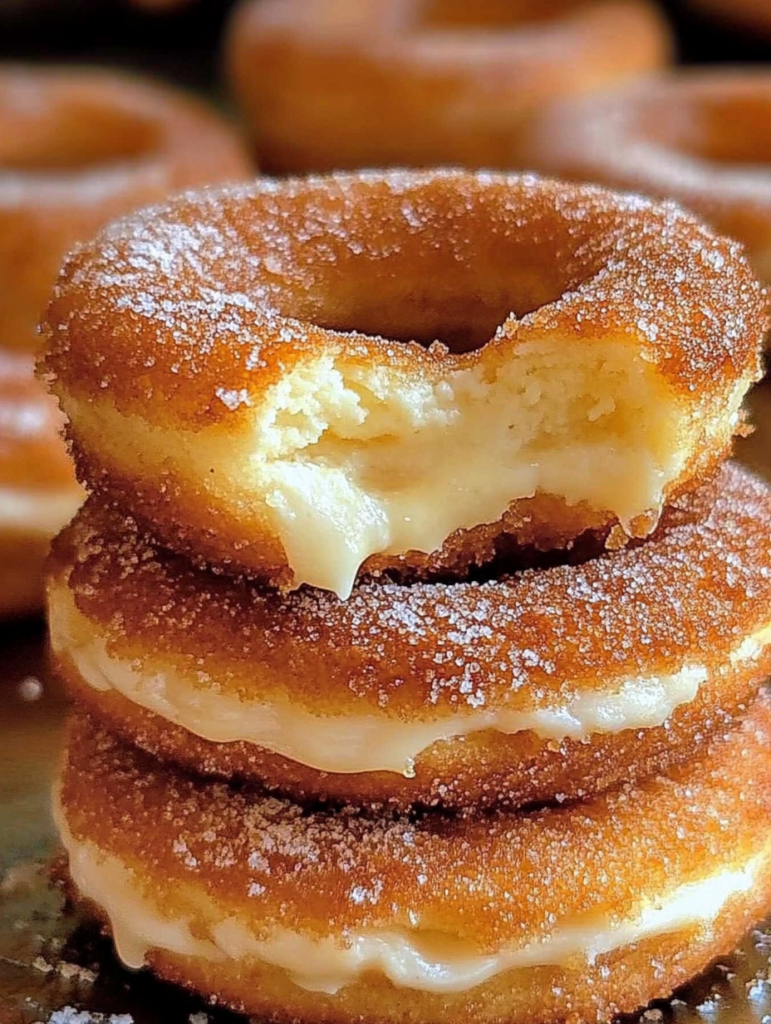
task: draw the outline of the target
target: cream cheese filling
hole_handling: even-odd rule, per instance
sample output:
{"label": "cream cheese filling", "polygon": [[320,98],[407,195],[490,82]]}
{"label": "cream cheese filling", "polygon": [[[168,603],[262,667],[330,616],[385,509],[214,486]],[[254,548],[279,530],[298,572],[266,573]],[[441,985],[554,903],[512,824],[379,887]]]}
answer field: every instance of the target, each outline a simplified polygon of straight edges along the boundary
{"label": "cream cheese filling", "polygon": [[[201,737],[214,742],[246,742],[267,749],[316,770],[338,773],[388,771],[413,776],[415,758],[435,742],[489,730],[510,734],[530,730],[546,740],[585,739],[595,733],[615,733],[628,729],[645,729],[662,725],[677,707],[693,700],[709,675],[704,665],[688,664],[669,676],[628,677],[609,690],[575,687],[573,694],[554,698],[564,703],[523,711],[478,708],[416,723],[375,715],[319,716],[287,702],[242,701],[203,686],[194,686],[170,669],[151,667],[112,657],[93,623],[78,610],[69,591],[61,586],[51,589],[49,601],[49,625],[52,648],[69,656],[85,683],[100,693],[114,692]],[[727,659],[733,665],[755,660],[771,640],[771,624],[745,640]]]}
{"label": "cream cheese filling", "polygon": [[82,441],[131,479],[140,473],[153,482],[171,469],[176,479],[207,490],[214,505],[245,520],[245,533],[268,529],[279,538],[297,585],[304,583],[349,596],[361,565],[371,556],[436,551],[454,531],[498,521],[512,502],[542,493],[615,517],[630,530],[636,519],[658,515],[667,486],[678,478],[698,447],[727,441],[737,424],[747,381],[740,381],[719,410],[701,409],[672,394],[650,363],[623,336],[584,348],[570,339],[550,339],[519,346],[514,357],[493,369],[482,365],[410,380],[391,367],[342,364],[330,354],[301,363],[263,393],[252,396],[248,389],[216,392],[227,411],[222,425],[197,432],[169,430],[118,412],[109,401],[68,395],[65,404],[71,421],[81,423]]}
{"label": "cream cheese filling", "polygon": [[83,494],[75,487],[50,490],[23,489],[0,487],[0,525],[2,529],[27,534],[36,534],[45,537],[52,537],[62,529],[74,516],[83,500]]}
{"label": "cream cheese filling", "polygon": [[242,919],[228,915],[202,891],[177,892],[191,907],[187,915],[167,919],[147,895],[136,875],[120,858],[101,852],[94,843],[74,839],[59,808],[55,813],[69,859],[71,876],[81,895],[95,902],[108,916],[118,956],[130,967],[141,968],[152,949],[213,962],[261,962],[283,969],[300,988],[332,994],[372,971],[383,975],[397,987],[435,993],[462,993],[502,973],[546,965],[561,967],[576,961],[591,964],[600,956],[656,936],[697,928],[707,931],[730,899],[751,890],[766,855],[755,856],[738,869],[723,869],[647,902],[626,919],[599,914],[558,922],[548,937],[486,955],[455,936],[411,930],[384,930],[318,938],[288,929],[276,929],[266,933],[260,928],[258,899],[252,901],[255,929]]}

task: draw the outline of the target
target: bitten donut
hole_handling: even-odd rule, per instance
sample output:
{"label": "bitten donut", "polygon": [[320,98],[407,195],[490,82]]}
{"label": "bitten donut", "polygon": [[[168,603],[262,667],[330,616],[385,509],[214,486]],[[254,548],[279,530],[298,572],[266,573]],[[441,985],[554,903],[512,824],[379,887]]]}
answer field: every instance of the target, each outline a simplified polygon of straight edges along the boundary
{"label": "bitten donut", "polygon": [[758,699],[743,726],[713,742],[697,742],[691,762],[665,776],[582,803],[522,814],[364,818],[351,809],[327,814],[182,774],[160,765],[82,720],[73,724],[55,810],[73,884],[110,926],[118,954],[132,967],[147,963],[154,971],[248,1014],[275,1021],[453,1023],[462,1020],[518,1024],[605,1020],[667,995],[720,955],[731,951],[746,929],[766,912],[771,898],[771,709]]}
{"label": "bitten donut", "polygon": [[674,206],[526,177],[453,172],[399,173],[260,182],[244,187],[190,194],[112,225],[68,260],[44,326],[48,348],[42,366],[70,421],[68,430],[82,479],[150,523],[161,540],[191,557],[268,579],[286,589],[305,583],[347,596],[359,573],[405,568],[442,577],[459,576],[493,556],[501,535],[544,548],[567,544],[585,529],[620,522],[614,542],[652,531],[664,501],[693,485],[724,457],[741,422],[742,397],[760,372],[759,351],[767,320],[766,301],[736,244],[716,236]]}
{"label": "bitten donut", "polygon": [[511,152],[526,117],[541,105],[561,95],[583,92],[627,79],[667,63],[671,53],[669,33],[661,13],[648,0],[477,0],[262,0],[244,3],[235,13],[225,54],[232,86],[256,138],[262,162],[272,170],[302,172],[379,166],[426,167],[451,164],[475,168],[511,166]]}
{"label": "bitten donut", "polygon": [[248,178],[251,164],[232,128],[203,104],[171,89],[123,74],[82,68],[42,68],[0,64],[0,347],[29,350],[39,346],[36,328],[66,251],[115,217],[186,187]]}
{"label": "bitten donut", "polygon": [[534,120],[522,145],[522,165],[564,177],[638,190],[646,194],[679,201],[720,231],[743,242],[756,271],[765,282],[771,282],[771,146],[767,131],[771,113],[771,71],[742,69],[681,71],[652,78],[615,92],[560,102]]}
{"label": "bitten donut", "polygon": [[54,660],[73,695],[112,729],[148,750],[199,771],[239,775],[304,801],[320,798],[371,804],[513,805],[583,795],[660,770],[689,756],[695,737],[721,728],[751,700],[771,668],[771,491],[746,471],[730,464],[697,492],[666,510],[657,533],[645,543],[571,565],[535,569],[483,583],[360,585],[345,603],[325,592],[302,591],[284,598],[248,583],[197,571],[137,532],[131,522],[90,502],[73,525],[57,540],[49,568],[48,612]]}
{"label": "bitten donut", "polygon": [[43,565],[51,539],[74,515],[83,497],[60,435],[62,418],[54,402],[35,378],[33,359],[28,354],[4,352],[0,349],[0,617],[25,614],[41,610],[43,603]]}

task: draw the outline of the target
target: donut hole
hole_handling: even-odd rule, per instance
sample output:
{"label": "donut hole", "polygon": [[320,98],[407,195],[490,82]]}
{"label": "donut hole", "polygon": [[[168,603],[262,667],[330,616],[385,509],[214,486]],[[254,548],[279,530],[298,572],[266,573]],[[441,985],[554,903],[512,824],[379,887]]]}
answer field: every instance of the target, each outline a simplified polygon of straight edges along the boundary
{"label": "donut hole", "polygon": [[416,21],[420,28],[445,30],[502,29],[530,24],[544,23],[557,20],[573,10],[586,5],[585,0],[560,0],[546,4],[541,0],[455,0],[423,0],[416,8]]}
{"label": "donut hole", "polygon": [[369,216],[357,223],[346,223],[341,240],[332,233],[340,229],[334,212],[319,243],[318,222],[307,222],[299,234],[304,242],[281,259],[271,251],[264,258],[271,277],[260,284],[269,294],[274,311],[285,317],[305,321],[325,330],[366,335],[404,344],[417,343],[426,348],[439,341],[454,355],[481,349],[511,317],[521,318],[559,300],[600,269],[593,261],[578,263],[568,252],[566,259],[554,259],[554,240],[533,243],[501,229],[494,210],[465,211],[441,225],[427,212],[404,201],[400,211],[403,220],[386,225],[379,240],[373,242]]}
{"label": "donut hole", "polygon": [[157,128],[151,122],[134,114],[92,104],[69,104],[56,111],[57,116],[25,121],[23,131],[5,132],[0,140],[0,172],[19,172],[32,174],[73,173],[104,169],[110,165],[138,161],[152,151],[157,145]]}
{"label": "donut hole", "polygon": [[482,285],[468,294],[431,294],[403,290],[397,285],[389,289],[386,285],[361,297],[353,309],[342,308],[325,311],[311,318],[316,325],[325,329],[348,333],[360,333],[407,344],[416,343],[427,348],[438,341],[454,354],[463,354],[480,349],[494,337],[499,327],[512,315],[520,317],[558,300],[564,292],[559,283],[547,291],[548,282],[528,282],[522,295],[515,287],[502,285],[499,291],[485,291]]}

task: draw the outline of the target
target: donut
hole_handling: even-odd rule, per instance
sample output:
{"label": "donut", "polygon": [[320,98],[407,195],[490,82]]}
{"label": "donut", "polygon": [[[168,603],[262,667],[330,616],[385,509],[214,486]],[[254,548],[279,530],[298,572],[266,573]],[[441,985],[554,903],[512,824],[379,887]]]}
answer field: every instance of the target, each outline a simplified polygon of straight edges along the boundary
{"label": "donut", "polygon": [[672,205],[529,177],[437,171],[358,174],[259,183],[186,195],[113,224],[69,258],[44,324],[48,347],[41,368],[69,419],[69,434],[82,480],[145,520],[165,543],[199,561],[268,580],[286,591],[304,583],[347,596],[359,574],[409,569],[422,578],[461,577],[494,556],[500,537],[546,549],[567,544],[585,530],[615,523],[613,543],[652,531],[664,502],[697,484],[722,460],[742,422],[742,396],[760,373],[759,350],[767,322],[766,299],[735,243],[719,238]]}
{"label": "donut", "polygon": [[645,80],[614,92],[562,101],[534,119],[521,146],[522,165],[575,180],[598,182],[680,202],[721,232],[742,241],[757,274],[767,283],[771,281],[771,148],[767,143],[767,127],[771,112],[771,71],[731,68],[727,69],[683,70]]}
{"label": "donut", "polygon": [[771,11],[765,0],[711,0],[689,0],[690,6],[698,10],[717,18],[743,30],[756,32],[766,37],[771,36]]}
{"label": "donut", "polygon": [[177,772],[120,743],[84,718],[73,722],[55,810],[74,888],[109,925],[119,956],[132,968],[146,964],[161,976],[195,989],[216,1002],[271,1021],[449,1023],[464,1020],[540,1024],[569,1020],[599,1021],[665,996],[733,946],[748,927],[766,912],[771,894],[771,757],[771,707],[759,698],[742,726],[710,741],[697,742],[691,762],[667,774],[581,803],[520,814],[392,816],[372,820],[351,809],[322,812]]}
{"label": "donut", "polygon": [[37,349],[39,343],[36,328],[65,253],[114,217],[157,200],[172,190],[249,177],[251,164],[233,129],[205,105],[172,89],[118,72],[78,68],[46,68],[0,64],[0,347],[21,350]]}
{"label": "donut", "polygon": [[528,115],[552,98],[611,85],[668,63],[671,55],[670,33],[658,9],[646,0],[591,2],[580,0],[479,0],[471,5],[465,0],[257,0],[240,5],[233,18],[226,47],[226,65],[235,97],[253,131],[263,165],[274,171],[299,173],[368,167],[427,167],[450,164],[474,168],[511,166],[511,150]]}
{"label": "donut", "polygon": [[742,713],[771,668],[771,490],[745,470],[729,463],[710,481],[666,510],[657,533],[645,543],[574,564],[537,568],[481,583],[359,585],[345,603],[327,592],[303,590],[285,597],[251,583],[204,572],[159,547],[130,521],[92,500],[54,546],[48,577],[48,617],[54,661],[71,694],[97,718],[128,740],[197,771],[245,778],[302,801],[329,800],[359,804],[482,806],[580,797],[688,758],[695,736],[710,734]]}
{"label": "donut", "polygon": [[43,566],[51,539],[74,515],[83,497],[60,434],[62,418],[53,400],[35,379],[33,358],[26,354],[0,351],[0,618],[37,612],[43,605]]}

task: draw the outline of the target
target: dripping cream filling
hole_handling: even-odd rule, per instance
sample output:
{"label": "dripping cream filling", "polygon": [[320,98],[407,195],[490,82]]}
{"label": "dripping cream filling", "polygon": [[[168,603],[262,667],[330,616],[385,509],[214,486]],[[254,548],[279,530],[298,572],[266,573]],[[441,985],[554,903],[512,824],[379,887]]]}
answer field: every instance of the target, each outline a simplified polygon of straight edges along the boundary
{"label": "dripping cream filling", "polygon": [[361,565],[372,555],[436,551],[455,531],[498,521],[512,502],[540,493],[561,497],[568,506],[584,505],[617,518],[632,533],[637,520],[655,520],[668,486],[677,479],[696,448],[729,437],[736,427],[747,382],[741,381],[720,410],[692,411],[667,386],[625,338],[588,348],[545,339],[518,347],[515,358],[492,370],[481,365],[412,381],[387,369],[337,361],[330,355],[303,362],[262,395],[241,391],[217,393],[228,410],[224,426],[199,431],[171,430],[119,412],[107,401],[69,395],[65,405],[72,421],[81,424],[82,445],[96,450],[123,475],[157,481],[172,468],[177,478],[208,489],[213,503],[225,509],[258,509],[280,541],[297,586],[303,583],[349,597]]}
{"label": "dripping cream filling", "polygon": [[722,869],[697,881],[685,883],[660,897],[648,900],[625,920],[600,914],[559,922],[549,936],[515,947],[505,947],[494,953],[483,953],[453,935],[402,929],[350,932],[344,942],[333,936],[315,937],[288,929],[276,929],[266,934],[252,930],[244,919],[228,915],[201,890],[175,888],[182,904],[190,908],[176,917],[165,916],[144,891],[135,873],[117,856],[103,852],[93,843],[76,839],[68,829],[60,806],[55,809],[72,879],[82,896],[94,902],[107,915],[117,952],[127,966],[139,969],[153,950],[215,963],[258,961],[286,971],[297,987],[332,994],[375,971],[397,987],[436,993],[462,993],[502,973],[542,966],[565,966],[578,959],[590,964],[608,953],[656,936],[697,928],[706,933],[731,898],[750,891],[764,861],[760,854],[739,867]]}
{"label": "dripping cream filling", "polygon": [[[609,689],[575,688],[571,696],[561,696],[563,702],[528,710],[486,709],[482,707],[422,721],[403,721],[376,714],[320,716],[284,701],[242,700],[193,683],[172,669],[113,657],[95,625],[78,610],[69,590],[62,584],[50,589],[49,626],[53,651],[67,654],[84,682],[98,692],[115,693],[211,742],[244,742],[256,745],[317,770],[338,773],[388,771],[412,776],[417,756],[434,743],[487,730],[511,734],[530,730],[546,740],[581,740],[595,734],[661,726],[678,706],[691,702],[710,675],[705,665],[685,664],[671,675],[627,677]],[[771,624],[748,637],[726,658],[726,668],[754,661],[771,641]],[[259,692],[259,680],[255,678],[255,692]]]}

